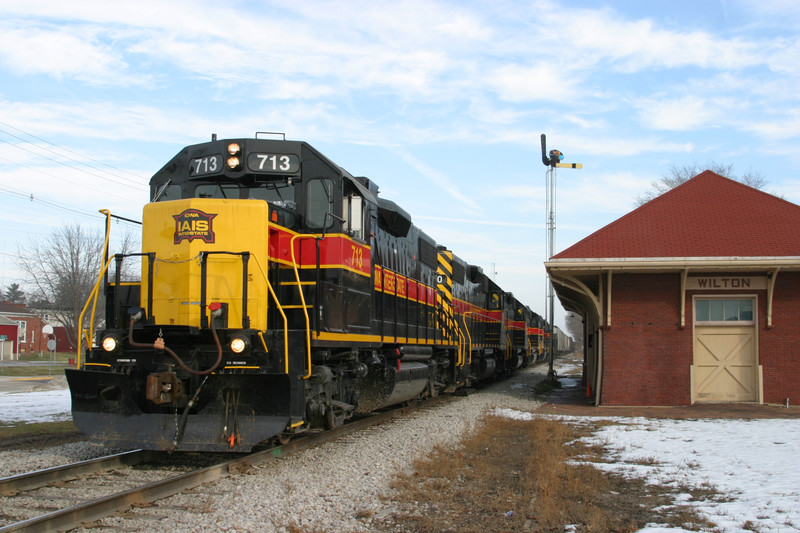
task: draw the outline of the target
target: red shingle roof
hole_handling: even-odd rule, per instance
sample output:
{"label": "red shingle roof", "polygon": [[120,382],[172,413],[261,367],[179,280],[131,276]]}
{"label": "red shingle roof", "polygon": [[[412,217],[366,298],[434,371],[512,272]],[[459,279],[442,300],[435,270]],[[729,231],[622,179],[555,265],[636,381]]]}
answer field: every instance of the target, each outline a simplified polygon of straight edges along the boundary
{"label": "red shingle roof", "polygon": [[800,206],[721,176],[710,171],[706,171],[627,214],[556,255],[553,259],[677,257],[773,257],[800,256]]}

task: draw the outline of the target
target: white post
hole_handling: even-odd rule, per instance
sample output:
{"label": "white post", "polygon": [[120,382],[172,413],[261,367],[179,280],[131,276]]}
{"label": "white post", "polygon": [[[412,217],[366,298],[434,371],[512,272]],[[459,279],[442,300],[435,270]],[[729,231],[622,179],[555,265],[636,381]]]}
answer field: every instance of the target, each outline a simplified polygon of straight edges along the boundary
{"label": "white post", "polygon": [[[547,230],[548,260],[552,258],[554,254],[554,247],[555,225],[556,216],[555,211],[555,166],[550,166],[547,172],[547,183],[546,192],[548,212]],[[554,304],[555,292],[551,279],[548,283],[548,320],[551,330],[548,340],[549,359],[548,364],[548,379],[552,380],[555,379],[554,367],[554,335],[555,331],[554,318]]]}

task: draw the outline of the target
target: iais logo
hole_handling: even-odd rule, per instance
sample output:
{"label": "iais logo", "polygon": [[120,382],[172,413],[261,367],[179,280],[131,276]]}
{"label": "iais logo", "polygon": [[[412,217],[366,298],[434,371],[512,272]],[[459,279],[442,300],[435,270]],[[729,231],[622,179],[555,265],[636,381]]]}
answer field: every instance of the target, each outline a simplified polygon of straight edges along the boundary
{"label": "iais logo", "polygon": [[176,221],[174,237],[174,244],[178,244],[184,240],[191,241],[198,238],[209,244],[215,242],[215,236],[212,226],[212,221],[218,214],[209,214],[196,209],[188,209],[173,217]]}

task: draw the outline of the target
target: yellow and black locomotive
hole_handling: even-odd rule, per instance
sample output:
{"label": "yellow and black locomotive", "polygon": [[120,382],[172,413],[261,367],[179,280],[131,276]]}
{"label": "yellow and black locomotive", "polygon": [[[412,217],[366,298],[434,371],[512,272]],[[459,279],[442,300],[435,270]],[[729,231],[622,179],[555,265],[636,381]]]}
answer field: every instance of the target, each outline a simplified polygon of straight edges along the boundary
{"label": "yellow and black locomotive", "polygon": [[372,180],[353,176],[304,142],[259,137],[248,139],[218,140],[186,147],[151,178],[151,199],[142,212],[142,253],[113,255],[103,266],[121,273],[124,261],[141,262],[141,282],[131,283],[117,276],[100,281],[87,308],[92,310],[105,292],[105,329],[84,332],[77,369],[67,370],[75,425],[95,440],[112,446],[164,450],[247,451],[259,443],[340,425],[350,417],[390,405],[431,397],[508,373],[542,357],[545,322],[498,286],[478,267],[464,262],[415,226],[404,209],[380,196]]}

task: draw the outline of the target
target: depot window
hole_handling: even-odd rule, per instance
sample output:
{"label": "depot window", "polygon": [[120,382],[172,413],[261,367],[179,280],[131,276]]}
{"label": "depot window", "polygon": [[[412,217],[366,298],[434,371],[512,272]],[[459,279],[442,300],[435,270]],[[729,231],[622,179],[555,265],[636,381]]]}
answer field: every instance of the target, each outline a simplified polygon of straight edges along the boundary
{"label": "depot window", "polygon": [[754,320],[754,299],[750,298],[743,299],[729,298],[695,298],[695,321],[699,323],[748,323],[752,324]]}

